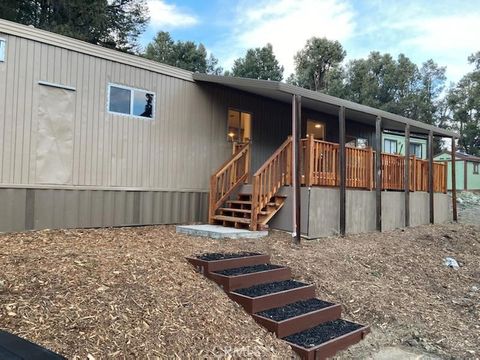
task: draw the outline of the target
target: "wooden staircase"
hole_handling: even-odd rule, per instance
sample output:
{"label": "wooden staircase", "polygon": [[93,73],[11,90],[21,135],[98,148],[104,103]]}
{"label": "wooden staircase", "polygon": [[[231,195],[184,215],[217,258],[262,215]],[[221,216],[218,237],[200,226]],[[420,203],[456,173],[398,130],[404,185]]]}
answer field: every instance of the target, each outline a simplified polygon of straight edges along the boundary
{"label": "wooden staircase", "polygon": [[281,187],[291,183],[292,140],[288,138],[257,171],[253,174],[251,186],[243,186],[250,176],[250,144],[245,145],[236,150],[230,159],[212,175],[210,187],[209,210],[209,223],[238,228],[247,228],[253,231],[267,229],[269,220],[284,206],[286,197],[278,193]]}
{"label": "wooden staircase", "polygon": [[[242,192],[237,195],[235,200],[227,200],[224,205],[224,207],[219,208],[216,215],[213,216],[214,223],[221,224],[224,226],[232,226],[236,228],[250,228],[252,216],[252,192]],[[257,230],[263,230],[268,229],[268,222],[283,206],[287,197],[285,196],[277,194],[270,198],[268,203],[257,213]]]}

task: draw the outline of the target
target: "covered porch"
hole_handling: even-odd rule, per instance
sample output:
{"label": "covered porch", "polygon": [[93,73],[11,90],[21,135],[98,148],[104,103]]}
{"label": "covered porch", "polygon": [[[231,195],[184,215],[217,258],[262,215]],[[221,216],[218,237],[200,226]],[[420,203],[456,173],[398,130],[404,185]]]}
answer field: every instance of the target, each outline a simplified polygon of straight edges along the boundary
{"label": "covered porch", "polygon": [[[455,138],[457,134],[396,115],[278,82],[224,77],[195,74],[195,80],[220,85],[274,100],[281,106],[291,104],[290,133],[269,157],[258,162],[258,143],[246,143],[234,148],[234,154],[212,175],[210,185],[209,221],[237,227],[247,227],[254,230],[271,227],[292,231],[299,239],[301,233],[311,238],[311,222],[321,223],[321,219],[327,217],[338,219],[338,228],[334,225],[333,233],[345,234],[348,230],[348,217],[355,218],[352,214],[356,205],[348,201],[347,197],[353,198],[366,191],[371,206],[361,215],[369,219],[373,218],[374,227],[367,225],[368,230],[383,230],[390,227],[387,223],[382,226],[382,220],[388,221],[388,216],[382,216],[382,209],[388,213],[388,206],[402,217],[401,221],[394,221],[394,227],[413,226],[419,216],[411,213],[421,208],[423,212],[421,218],[427,218],[427,223],[444,222],[448,217],[448,198],[446,194],[446,164],[433,161],[433,136]],[[382,130],[404,131],[406,147],[405,156],[382,153]],[[330,120],[329,128],[333,129],[325,139],[318,139],[310,133],[304,114],[315,112],[323,114]],[[428,160],[419,159],[411,155],[409,149],[410,133],[426,137],[428,144]],[[317,201],[312,201],[312,192],[320,195]],[[394,203],[384,203],[382,196],[389,199]],[[457,219],[455,206],[453,202],[453,218]],[[357,141],[352,143],[352,133],[357,136]],[[323,206],[325,211],[319,214],[317,210]],[[257,158],[256,162],[251,161],[252,156]],[[412,210],[411,202],[417,205]],[[317,220],[311,216],[316,213]],[[328,190],[333,191],[329,197]]]}

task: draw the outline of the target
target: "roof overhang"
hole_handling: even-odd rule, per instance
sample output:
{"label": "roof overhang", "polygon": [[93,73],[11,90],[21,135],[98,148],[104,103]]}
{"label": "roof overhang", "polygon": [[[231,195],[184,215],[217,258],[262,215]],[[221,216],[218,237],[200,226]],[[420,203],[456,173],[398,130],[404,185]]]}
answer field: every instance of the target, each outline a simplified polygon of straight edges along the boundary
{"label": "roof overhang", "polygon": [[367,106],[359,104],[321,93],[309,90],[292,85],[276,81],[251,79],[235,77],[211,75],[195,73],[192,78],[198,82],[203,82],[221,85],[231,88],[265,97],[278,101],[286,103],[291,103],[292,99],[292,95],[297,95],[302,97],[302,107],[336,116],[338,112],[339,107],[343,106],[346,110],[346,115],[348,119],[358,122],[374,126],[377,115],[382,118],[382,125],[383,129],[404,132],[406,123],[410,125],[410,131],[417,134],[428,135],[431,130],[434,136],[459,138],[457,133],[443,129],[401,116]]}

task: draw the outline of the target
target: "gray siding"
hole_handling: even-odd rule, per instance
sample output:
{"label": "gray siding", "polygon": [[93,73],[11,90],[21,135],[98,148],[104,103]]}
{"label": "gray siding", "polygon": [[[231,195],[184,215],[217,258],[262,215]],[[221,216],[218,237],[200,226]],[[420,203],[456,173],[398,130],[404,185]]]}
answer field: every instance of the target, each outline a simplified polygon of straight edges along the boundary
{"label": "gray siding", "polygon": [[[193,82],[38,42],[6,34],[0,34],[7,42],[6,61],[0,65],[0,184],[19,185],[46,184],[55,185],[125,187],[170,190],[204,190],[208,188],[208,179],[214,168],[223,161],[228,154],[229,149],[224,132],[226,117],[215,117],[211,94],[201,89]],[[42,105],[39,101],[40,88],[39,81],[43,81],[75,87],[73,106],[73,149],[68,165],[72,169],[67,181],[43,181],[36,173],[39,169],[37,153],[40,138],[39,109]],[[156,92],[156,115],[153,121],[111,114],[106,111],[108,83],[115,83]]]}
{"label": "gray siding", "polygon": [[101,227],[159,224],[170,224],[200,222],[206,221],[208,209],[208,192],[129,191],[97,190],[24,189],[0,189],[0,232],[5,232],[39,229]]}

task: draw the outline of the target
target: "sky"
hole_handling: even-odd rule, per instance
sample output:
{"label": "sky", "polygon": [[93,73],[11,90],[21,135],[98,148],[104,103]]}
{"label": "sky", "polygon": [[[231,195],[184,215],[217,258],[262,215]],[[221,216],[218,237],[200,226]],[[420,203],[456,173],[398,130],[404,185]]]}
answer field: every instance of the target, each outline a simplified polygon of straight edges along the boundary
{"label": "sky", "polygon": [[285,68],[284,78],[294,71],[294,54],[305,45],[306,40],[314,36],[340,41],[347,53],[347,60],[366,57],[372,50],[391,54],[396,58],[401,52],[419,65],[431,58],[440,65],[447,67],[447,77],[449,81],[457,81],[472,68],[467,61],[469,55],[480,50],[480,0],[419,0],[415,1],[405,0],[390,1],[372,0],[158,0],[147,0],[151,18],[148,28],[139,41],[143,47],[160,31],[169,31],[174,40],[190,40],[204,44],[208,51],[218,58],[221,66],[226,70],[231,68],[235,59],[244,56],[247,49],[271,43],[276,57]]}

